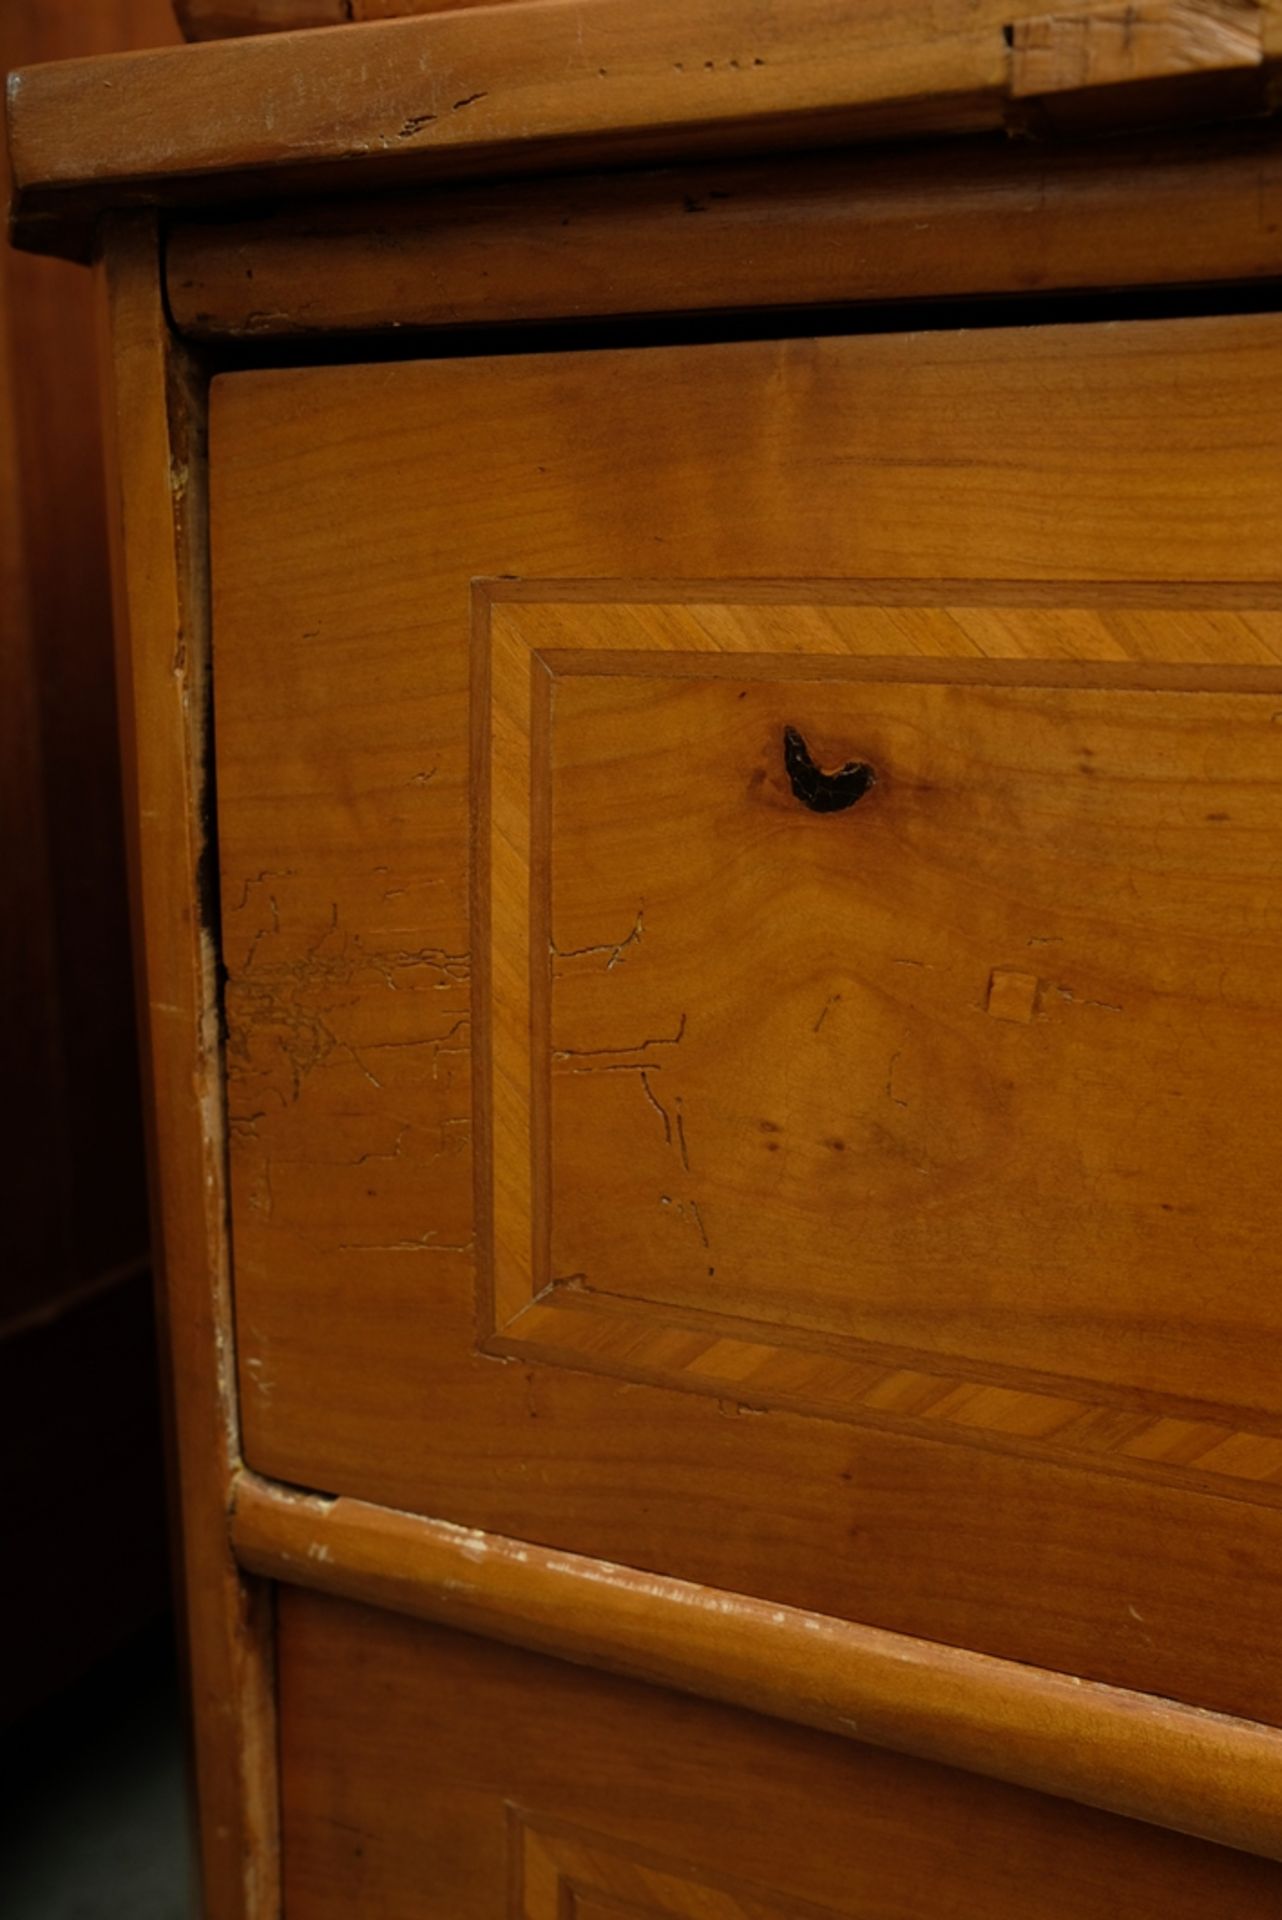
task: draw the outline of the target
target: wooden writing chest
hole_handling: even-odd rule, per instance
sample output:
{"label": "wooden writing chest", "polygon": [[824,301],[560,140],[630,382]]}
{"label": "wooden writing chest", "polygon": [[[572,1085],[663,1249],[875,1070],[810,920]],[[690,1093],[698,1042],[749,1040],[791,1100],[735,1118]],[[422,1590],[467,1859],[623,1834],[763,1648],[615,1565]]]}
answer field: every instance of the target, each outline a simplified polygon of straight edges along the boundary
{"label": "wooden writing chest", "polygon": [[98,254],[114,369],[120,628],[208,1906],[211,1917],[744,1920],[1269,1915],[1282,1899],[1282,1520],[1277,1039],[1282,988],[1282,356],[1274,10],[1153,5],[1122,60],[1108,10],[710,6],[698,22],[609,0],[542,0],[19,75],[10,117],[21,238]]}

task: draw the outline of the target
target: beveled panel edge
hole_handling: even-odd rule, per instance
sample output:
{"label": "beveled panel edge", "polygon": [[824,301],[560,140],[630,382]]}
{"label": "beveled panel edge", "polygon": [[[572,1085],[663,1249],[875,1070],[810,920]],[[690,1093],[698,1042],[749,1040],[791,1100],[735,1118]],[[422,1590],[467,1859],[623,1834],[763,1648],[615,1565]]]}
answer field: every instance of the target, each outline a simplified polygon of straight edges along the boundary
{"label": "beveled panel edge", "polygon": [[875,1342],[773,1327],[767,1323],[626,1299],[563,1281],[547,1288],[481,1345],[485,1353],[704,1395],[736,1409],[778,1410],[1077,1465],[1268,1506],[1282,1506],[1282,1423],[1277,1416],[1249,1416],[1236,1409],[973,1361],[968,1356],[907,1352]]}
{"label": "beveled panel edge", "polygon": [[[735,673],[754,663],[753,678],[833,677],[958,684],[1276,694],[1279,667],[1220,662],[854,654],[676,653],[650,649],[528,647],[496,674],[491,615],[500,606],[626,607],[632,601],[712,600],[721,605],[968,606],[1269,610],[1276,589],[1069,582],[567,582],[505,579],[473,582],[473,948],[477,970],[475,1076],[478,1349],[485,1353],[691,1392],[739,1405],[768,1407],[1078,1465],[1264,1505],[1282,1505],[1282,1418],[1220,1403],[973,1361],[965,1356],[909,1351],[861,1339],[785,1333],[754,1321],[625,1299],[551,1278],[547,1259],[550,1054],[540,1063],[539,1039],[547,1052],[551,979],[539,956],[552,950],[547,913],[550,843],[542,767],[550,751],[550,686],[562,673]],[[493,850],[507,863],[503,894],[526,938],[503,943],[529,965],[529,1018],[515,1019],[500,1078],[515,1089],[530,1132],[508,1245],[511,1275],[499,1273],[499,1219],[513,1211],[512,1197],[497,1205],[491,906]],[[521,754],[512,791],[527,803],[528,844],[492,817],[494,764],[513,772],[513,753]],[[496,752],[491,720],[500,686],[509,693],[506,743]],[[509,1071],[513,1046],[521,1052],[520,1072]],[[674,1358],[673,1333],[683,1333],[682,1352]]]}
{"label": "beveled panel edge", "polygon": [[841,1920],[832,1909],[801,1901],[772,1887],[700,1871],[689,1862],[507,1802],[507,1855],[510,1873],[508,1920],[577,1920],[582,1899],[605,1902],[610,1911],[647,1920],[707,1920],[709,1896],[720,1907],[728,1897],[742,1920],[809,1920]]}
{"label": "beveled panel edge", "polygon": [[506,576],[476,578],[471,585],[478,616],[501,604],[581,603],[605,607],[637,603],[754,605],[933,606],[941,604],[1027,608],[1250,611],[1282,611],[1282,578],[1171,581],[1161,579],[1049,576],[1025,579],[965,577],[833,577],[685,578],[657,575],[634,578]]}
{"label": "beveled panel edge", "polygon": [[307,1495],[243,1471],[235,1484],[230,1521],[231,1544],[242,1568],[266,1578],[383,1609],[975,1773],[1268,1858],[1282,1858],[1282,1731],[1139,1693],[491,1534],[345,1497]]}

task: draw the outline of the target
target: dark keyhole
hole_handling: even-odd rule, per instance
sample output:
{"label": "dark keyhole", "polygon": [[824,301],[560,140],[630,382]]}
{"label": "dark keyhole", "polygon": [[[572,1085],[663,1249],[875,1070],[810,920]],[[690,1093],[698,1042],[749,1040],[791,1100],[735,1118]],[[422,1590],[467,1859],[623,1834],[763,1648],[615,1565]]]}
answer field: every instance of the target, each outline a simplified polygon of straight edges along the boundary
{"label": "dark keyhole", "polygon": [[844,810],[856,803],[875,783],[876,776],[873,768],[865,762],[850,762],[831,772],[822,771],[814,761],[801,734],[794,727],[784,729],[784,763],[794,795],[807,808],[818,813],[832,813]]}

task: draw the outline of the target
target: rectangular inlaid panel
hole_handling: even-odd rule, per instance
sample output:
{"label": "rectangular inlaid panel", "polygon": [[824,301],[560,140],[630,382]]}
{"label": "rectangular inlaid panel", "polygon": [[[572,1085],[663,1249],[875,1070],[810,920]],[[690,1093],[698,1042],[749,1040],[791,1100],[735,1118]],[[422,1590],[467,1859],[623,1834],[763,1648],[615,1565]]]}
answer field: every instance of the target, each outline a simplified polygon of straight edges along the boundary
{"label": "rectangular inlaid panel", "polygon": [[[1282,682],[1281,321],[1243,316],[272,369],[215,380],[210,420],[215,736],[238,1381],[245,1460],[266,1476],[1269,1720],[1282,1717],[1275,1634],[1282,1587],[1282,1414],[1270,1368],[1275,898],[1272,698]],[[876,779],[848,809],[813,811],[792,790],[807,788],[866,756]]]}
{"label": "rectangular inlaid panel", "polygon": [[514,1885],[509,1920],[619,1920],[619,1916],[633,1916],[633,1920],[838,1920],[832,1909],[796,1903],[786,1895],[717,1875],[709,1878],[694,1863],[670,1859],[615,1842],[603,1835],[536,1819],[512,1808],[508,1838]]}
{"label": "rectangular inlaid panel", "polygon": [[675,1920],[1117,1920],[1263,1920],[1282,1899],[1282,1866],[969,1774],[343,1603],[282,1588],[279,1624],[284,1905],[293,1920]]}
{"label": "rectangular inlaid panel", "polygon": [[[488,828],[488,910],[493,1293],[497,1350],[548,1351],[629,1374],[853,1416],[900,1409],[957,1433],[997,1430],[1064,1447],[1260,1480],[1282,1475],[1273,1248],[1282,1243],[1282,1193],[1274,1174],[1282,1108],[1274,1041],[1282,1008],[1282,676],[1270,668],[1222,668],[1214,685],[1152,661],[1216,630],[1214,613],[1132,616],[1132,662],[1090,657],[1119,626],[1091,608],[560,605],[495,600],[478,629],[490,725],[476,801]],[[987,657],[951,651],[963,635]],[[1003,654],[1012,633],[1031,657]]]}

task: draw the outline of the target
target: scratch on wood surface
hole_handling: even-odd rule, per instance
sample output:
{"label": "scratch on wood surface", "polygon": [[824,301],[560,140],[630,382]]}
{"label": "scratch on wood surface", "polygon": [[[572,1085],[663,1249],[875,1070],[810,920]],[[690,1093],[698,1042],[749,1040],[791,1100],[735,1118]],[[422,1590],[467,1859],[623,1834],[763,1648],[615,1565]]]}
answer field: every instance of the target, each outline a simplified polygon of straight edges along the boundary
{"label": "scratch on wood surface", "polygon": [[654,1093],[647,1070],[642,1070],[639,1077],[642,1089],[648,1102],[659,1115],[664,1131],[665,1144],[671,1145],[673,1137],[672,1123],[669,1113]]}
{"label": "scratch on wood surface", "polygon": [[[440,946],[371,947],[342,928],[336,902],[328,920],[300,954],[264,962],[258,953],[263,939],[281,934],[281,911],[274,893],[267,899],[271,924],[261,924],[253,935],[240,965],[233,968],[226,990],[227,1054],[243,1074],[260,1057],[263,1044],[273,1047],[284,1064],[289,1088],[288,1105],[297,1100],[308,1077],[318,1069],[348,1059],[370,1085],[381,1090],[385,1082],[366,1056],[416,1046],[430,1047],[433,1055],[466,1053],[469,1048],[470,1017],[444,1006],[445,1028],[404,1041],[392,1040],[355,1044],[338,1016],[353,989],[372,976],[392,992],[421,989],[408,976],[426,973],[430,987],[463,993],[471,978],[470,955]],[[248,906],[254,890],[275,877],[289,877],[289,870],[265,868],[243,880],[237,912]]]}
{"label": "scratch on wood surface", "polygon": [[590,1048],[559,1048],[554,1051],[553,1058],[559,1061],[575,1059],[615,1056],[625,1054],[643,1052],[649,1049],[679,1045],[684,1037],[689,1017],[684,1011],[680,1017],[676,1032],[670,1035],[650,1036],[635,1042],[627,1042],[616,1045]]}
{"label": "scratch on wood surface", "polygon": [[834,992],[828,996],[812,1026],[812,1032],[817,1034],[823,1027],[833,1007],[841,1002],[843,995],[839,992]]}
{"label": "scratch on wood surface", "polygon": [[599,955],[606,955],[606,971],[611,971],[625,959],[629,949],[640,943],[645,934],[644,915],[645,909],[643,901],[636,913],[633,924],[628,933],[618,940],[601,942],[570,949],[559,949],[554,942],[549,942],[552,958],[562,960],[569,960]]}

